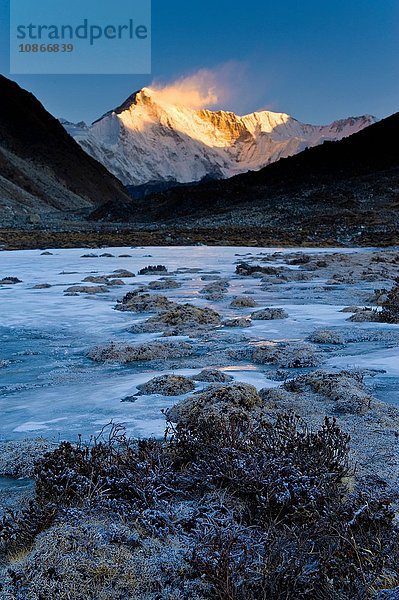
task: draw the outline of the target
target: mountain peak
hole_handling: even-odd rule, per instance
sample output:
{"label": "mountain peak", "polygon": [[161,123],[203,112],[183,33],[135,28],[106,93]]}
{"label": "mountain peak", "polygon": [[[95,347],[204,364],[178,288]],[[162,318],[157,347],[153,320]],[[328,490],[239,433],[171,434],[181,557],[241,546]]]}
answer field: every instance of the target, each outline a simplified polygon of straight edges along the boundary
{"label": "mountain peak", "polygon": [[154,93],[151,89],[147,87],[143,87],[130,95],[119,105],[115,108],[106,112],[98,119],[93,122],[93,125],[101,121],[101,120],[114,114],[118,115],[125,111],[130,109],[134,105],[148,101],[152,97]]}
{"label": "mountain peak", "polygon": [[163,182],[173,180],[179,183],[188,183],[211,177],[216,178],[226,178],[248,171],[256,171],[270,163],[295,154],[309,147],[317,146],[327,140],[336,141],[359,131],[376,121],[371,116],[345,118],[324,126],[304,124],[285,113],[280,112],[260,111],[240,116],[231,111],[199,109],[190,104],[190,96],[175,94],[171,88],[158,89],[144,87],[129,96],[121,105],[106,114],[86,129],[68,124],[63,125],[88,153],[99,160],[126,185],[141,185],[151,181]]}

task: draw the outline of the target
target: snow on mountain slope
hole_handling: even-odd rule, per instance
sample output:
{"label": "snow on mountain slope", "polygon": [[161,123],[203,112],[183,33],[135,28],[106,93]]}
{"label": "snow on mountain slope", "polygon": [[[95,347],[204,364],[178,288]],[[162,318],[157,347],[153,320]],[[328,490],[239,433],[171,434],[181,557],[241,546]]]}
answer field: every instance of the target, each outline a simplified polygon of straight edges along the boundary
{"label": "snow on mountain slope", "polygon": [[251,170],[257,170],[281,158],[295,154],[306,148],[320,144],[326,140],[338,140],[361,130],[376,121],[369,115],[341,120],[326,126],[315,126],[303,124],[286,114],[263,111],[241,116],[223,111],[197,110],[165,101],[161,94],[148,88],[144,88],[128,98],[120,107],[106,114],[89,127],[84,123],[72,124],[62,119],[63,125],[88,153],[102,163],[126,185],[138,185],[153,181],[163,181],[174,180],[182,183],[198,181],[206,177],[225,178]]}

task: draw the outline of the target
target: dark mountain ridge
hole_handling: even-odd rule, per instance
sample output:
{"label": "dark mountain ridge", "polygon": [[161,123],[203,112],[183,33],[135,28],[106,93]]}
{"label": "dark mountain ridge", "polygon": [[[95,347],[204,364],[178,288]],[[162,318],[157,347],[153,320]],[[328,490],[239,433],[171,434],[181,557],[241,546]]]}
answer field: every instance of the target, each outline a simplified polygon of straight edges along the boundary
{"label": "dark mountain ridge", "polygon": [[[347,197],[349,201],[365,185],[370,187],[370,192],[386,179],[396,186],[399,164],[399,112],[349,137],[337,142],[326,142],[320,146],[308,149],[297,155],[283,159],[256,172],[250,172],[222,181],[213,181],[194,186],[169,190],[146,197],[148,214],[163,218],[206,213],[213,208],[229,211],[235,206],[260,203],[266,210],[269,202],[276,201],[288,194],[299,193],[301,200],[309,193],[314,200],[318,194],[322,195],[325,202],[336,199],[331,186],[335,183],[353,186],[352,193],[347,189]],[[390,190],[399,201],[399,189]]]}
{"label": "dark mountain ridge", "polygon": [[105,202],[129,202],[129,196],[123,185],[98,162],[85,153],[54,117],[48,113],[35,97],[4,76],[0,76],[0,98],[1,102],[0,123],[0,204],[3,220],[23,218],[36,213],[46,215],[46,210],[55,217],[60,213],[84,213]]}
{"label": "dark mountain ridge", "polygon": [[[391,245],[399,243],[399,145],[399,112],[341,141],[329,142],[272,164],[257,172],[250,172],[225,180],[209,181],[198,185],[172,189],[151,195],[136,203],[135,220],[152,227],[161,225],[176,230],[204,231],[209,238],[212,231],[221,240],[248,243],[313,244]],[[122,214],[118,213],[118,207],[109,204],[96,210],[95,218],[106,220],[131,220],[131,208],[126,206]]]}

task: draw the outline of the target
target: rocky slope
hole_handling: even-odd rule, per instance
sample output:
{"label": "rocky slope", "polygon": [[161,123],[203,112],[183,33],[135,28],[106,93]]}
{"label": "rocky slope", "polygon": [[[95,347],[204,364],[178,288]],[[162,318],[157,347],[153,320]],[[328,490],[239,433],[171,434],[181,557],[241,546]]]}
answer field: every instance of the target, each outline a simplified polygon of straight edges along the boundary
{"label": "rocky slope", "polygon": [[162,93],[148,88],[144,88],[128,98],[122,105],[106,114],[89,127],[85,123],[73,124],[62,120],[65,128],[89,154],[101,162],[126,185],[138,186],[151,182],[187,183],[209,178],[226,178],[251,170],[257,170],[281,158],[295,154],[308,147],[316,146],[326,140],[337,140],[356,132],[376,121],[373,116],[365,116],[340,120],[325,126],[314,126],[301,123],[287,114],[264,111],[241,116],[225,111],[196,110],[172,103],[164,98]]}
{"label": "rocky slope", "polygon": [[0,119],[0,206],[2,226],[11,224],[37,221],[84,215],[97,206],[105,202],[129,203],[130,199],[122,184],[100,164],[81,149],[55,118],[50,115],[33,95],[22,89],[14,82],[0,75],[0,93],[2,108]]}

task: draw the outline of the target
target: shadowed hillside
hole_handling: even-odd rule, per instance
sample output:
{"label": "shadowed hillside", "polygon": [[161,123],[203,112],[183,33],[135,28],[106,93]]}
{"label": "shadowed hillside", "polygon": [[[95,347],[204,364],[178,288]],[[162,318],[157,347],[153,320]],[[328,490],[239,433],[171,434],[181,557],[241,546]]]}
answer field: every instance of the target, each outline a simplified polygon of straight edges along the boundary
{"label": "shadowed hillside", "polygon": [[95,206],[108,201],[121,202],[129,202],[129,197],[122,184],[99,163],[86,154],[80,147],[65,131],[61,124],[49,114],[34,96],[3,76],[0,76],[1,113],[0,118],[0,207],[2,214],[2,223],[35,215],[50,217],[64,212],[80,214],[92,210]]}

